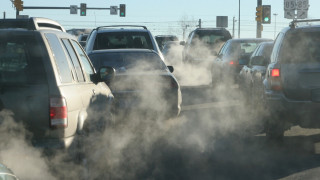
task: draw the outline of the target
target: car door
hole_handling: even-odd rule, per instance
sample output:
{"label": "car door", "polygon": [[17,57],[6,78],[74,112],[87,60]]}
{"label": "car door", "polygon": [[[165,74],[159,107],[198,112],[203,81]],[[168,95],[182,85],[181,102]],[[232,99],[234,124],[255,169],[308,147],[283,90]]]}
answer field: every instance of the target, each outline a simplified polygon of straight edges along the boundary
{"label": "car door", "polygon": [[[84,71],[84,76],[85,82],[81,90],[87,92],[83,98],[83,102],[85,106],[86,108],[87,106],[87,112],[90,112],[90,110],[94,110],[97,113],[106,113],[106,111],[110,110],[110,104],[113,99],[113,96],[110,89],[108,87],[104,82],[99,82],[97,83],[93,82],[92,77],[95,73],[95,69],[93,67],[90,60],[79,44],[74,40],[71,41],[71,42],[77,53],[78,58],[82,67],[83,73]],[[89,109],[91,108],[97,108],[95,109]]]}

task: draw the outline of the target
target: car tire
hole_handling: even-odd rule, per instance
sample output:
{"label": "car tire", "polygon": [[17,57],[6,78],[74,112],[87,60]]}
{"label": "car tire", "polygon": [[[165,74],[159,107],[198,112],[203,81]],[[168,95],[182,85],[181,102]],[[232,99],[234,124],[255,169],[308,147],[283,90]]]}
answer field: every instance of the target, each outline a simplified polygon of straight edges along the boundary
{"label": "car tire", "polygon": [[278,141],[282,141],[284,137],[284,133],[285,129],[284,126],[284,122],[280,119],[276,120],[267,120],[265,124],[265,129],[267,140]]}

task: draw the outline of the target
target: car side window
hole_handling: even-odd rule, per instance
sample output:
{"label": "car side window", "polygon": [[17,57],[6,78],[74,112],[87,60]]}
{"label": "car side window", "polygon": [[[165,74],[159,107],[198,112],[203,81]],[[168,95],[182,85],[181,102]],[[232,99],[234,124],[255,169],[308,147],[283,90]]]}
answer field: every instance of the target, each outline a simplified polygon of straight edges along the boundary
{"label": "car side window", "polygon": [[86,81],[91,81],[91,80],[90,76],[94,74],[94,70],[89,60],[84,52],[80,46],[76,41],[72,40],[72,43],[79,57],[79,59],[81,63],[86,77]]}
{"label": "car side window", "polygon": [[281,44],[283,39],[283,35],[284,37],[283,33],[279,33],[275,41],[274,45],[270,59],[271,59],[271,63],[272,63],[276,62],[278,55],[277,55],[280,49]]}
{"label": "car side window", "polygon": [[68,39],[62,39],[63,44],[64,42],[65,48],[66,48],[73,65],[74,66],[77,78],[78,81],[80,82],[84,82],[84,78],[81,66],[74,50]]}
{"label": "car side window", "polygon": [[45,34],[45,35],[49,43],[51,49],[53,53],[54,58],[59,72],[61,82],[64,83],[69,83],[73,81],[72,71],[71,70],[65,53],[60,42],[60,41],[56,35],[51,33],[50,33]]}

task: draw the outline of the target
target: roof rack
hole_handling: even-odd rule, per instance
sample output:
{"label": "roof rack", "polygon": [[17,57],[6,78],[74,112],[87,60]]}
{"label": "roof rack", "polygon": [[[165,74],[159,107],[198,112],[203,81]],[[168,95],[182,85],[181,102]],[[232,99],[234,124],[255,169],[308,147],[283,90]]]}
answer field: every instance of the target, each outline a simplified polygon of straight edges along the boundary
{"label": "roof rack", "polygon": [[57,22],[50,19],[44,18],[40,18],[32,17],[28,19],[0,19],[0,29],[7,28],[19,28],[31,30],[36,30],[45,29],[58,30],[64,32],[66,32],[64,28],[58,23]]}
{"label": "roof rack", "polygon": [[301,20],[295,20],[297,19],[293,20],[294,21],[290,22],[289,27],[291,28],[295,28],[297,25],[297,23],[304,22],[313,22],[320,21],[320,19],[315,19]]}
{"label": "roof rack", "polygon": [[95,28],[98,30],[102,28],[106,28],[119,27],[140,27],[144,29],[148,29],[147,28],[146,26],[136,25],[111,25],[109,26],[102,26]]}

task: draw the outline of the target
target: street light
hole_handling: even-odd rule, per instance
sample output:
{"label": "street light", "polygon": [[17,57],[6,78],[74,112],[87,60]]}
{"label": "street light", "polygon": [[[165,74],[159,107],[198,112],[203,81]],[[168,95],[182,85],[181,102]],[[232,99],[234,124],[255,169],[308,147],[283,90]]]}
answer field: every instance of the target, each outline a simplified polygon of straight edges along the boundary
{"label": "street light", "polygon": [[275,21],[274,34],[274,38],[275,40],[276,30],[276,16],[279,14],[275,13],[273,14],[275,17]]}

